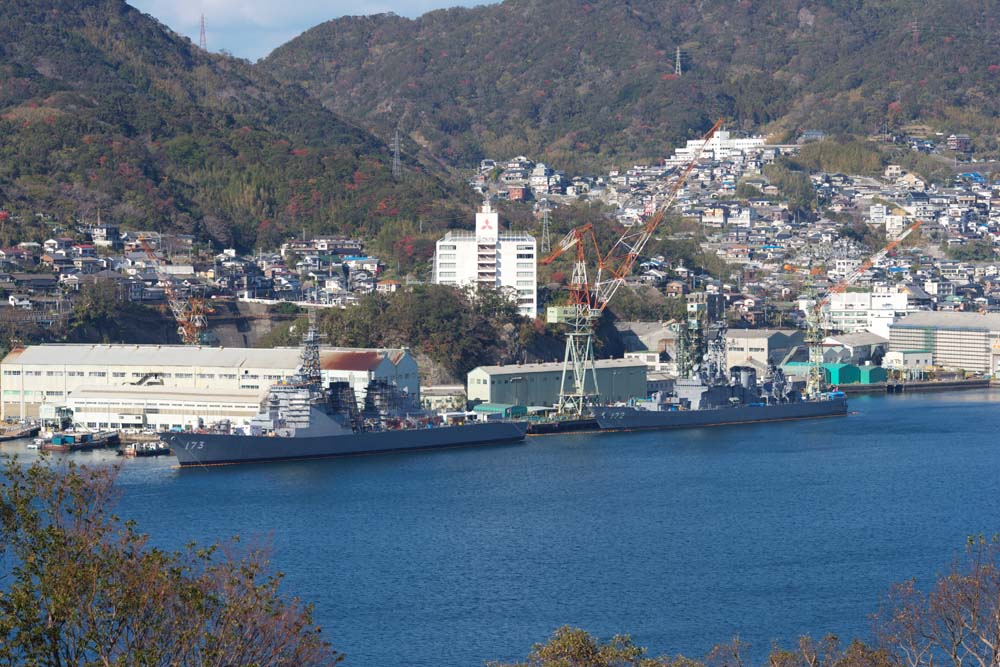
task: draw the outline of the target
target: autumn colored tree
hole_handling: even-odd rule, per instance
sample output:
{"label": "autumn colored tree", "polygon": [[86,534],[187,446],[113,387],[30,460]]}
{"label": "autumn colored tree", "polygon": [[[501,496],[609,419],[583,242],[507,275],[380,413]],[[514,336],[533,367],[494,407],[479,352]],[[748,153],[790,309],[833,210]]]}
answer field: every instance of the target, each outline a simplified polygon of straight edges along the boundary
{"label": "autumn colored tree", "polygon": [[241,549],[235,545],[200,548],[194,545],[175,553],[152,547],[132,522],[123,522],[113,514],[115,469],[67,465],[63,468],[44,460],[24,467],[13,457],[7,457],[0,486],[0,666],[136,666],[318,667],[337,664],[343,658],[324,641],[312,621],[311,607],[279,595],[280,575],[270,574],[265,552],[260,549]]}
{"label": "autumn colored tree", "polygon": [[1000,543],[997,538],[987,539],[980,536],[969,540],[964,558],[955,562],[947,573],[939,577],[932,588],[926,592],[920,590],[913,578],[895,586],[876,618],[878,636],[901,667],[963,666],[994,667],[1000,663]]}
{"label": "autumn colored tree", "polygon": [[556,630],[548,642],[534,645],[525,662],[511,663],[487,662],[488,667],[666,667],[674,664],[668,659],[646,657],[646,649],[635,645],[629,635],[616,635],[606,642],[603,642],[586,631],[568,626],[564,626]]}

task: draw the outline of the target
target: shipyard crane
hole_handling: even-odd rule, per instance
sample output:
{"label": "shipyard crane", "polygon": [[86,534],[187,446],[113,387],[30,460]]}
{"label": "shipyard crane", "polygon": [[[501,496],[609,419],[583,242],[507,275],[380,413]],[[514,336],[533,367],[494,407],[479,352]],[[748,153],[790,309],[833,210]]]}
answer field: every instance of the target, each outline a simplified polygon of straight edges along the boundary
{"label": "shipyard crane", "polygon": [[173,278],[163,271],[161,262],[148,242],[144,237],[140,237],[139,242],[148,259],[153,264],[158,281],[163,285],[169,307],[174,318],[178,325],[177,332],[184,344],[195,345],[201,342],[201,334],[207,327],[207,315],[214,312],[206,303],[204,298],[192,294],[186,298],[179,294],[174,288]]}
{"label": "shipyard crane", "polygon": [[809,359],[809,369],[806,388],[806,394],[810,397],[817,397],[823,390],[822,366],[823,362],[823,344],[826,328],[822,316],[822,310],[829,302],[832,295],[844,292],[851,286],[867,271],[883,259],[906,239],[909,235],[923,224],[923,220],[917,220],[897,237],[830,288],[825,295],[809,308],[806,319],[807,325],[806,343],[808,347]]}
{"label": "shipyard crane", "polygon": [[[606,254],[602,253],[592,225],[587,224],[570,231],[541,263],[546,266],[571,250],[576,250],[569,290],[573,316],[567,336],[558,409],[560,413],[582,415],[590,399],[598,393],[593,347],[593,333],[595,324],[630,274],[640,254],[663,220],[700,159],[706,146],[724,121],[719,119],[703,137],[701,146],[674,181],[663,203],[640,225],[626,230]],[[587,247],[592,247],[596,256],[597,270],[593,282],[588,281],[586,254]]]}

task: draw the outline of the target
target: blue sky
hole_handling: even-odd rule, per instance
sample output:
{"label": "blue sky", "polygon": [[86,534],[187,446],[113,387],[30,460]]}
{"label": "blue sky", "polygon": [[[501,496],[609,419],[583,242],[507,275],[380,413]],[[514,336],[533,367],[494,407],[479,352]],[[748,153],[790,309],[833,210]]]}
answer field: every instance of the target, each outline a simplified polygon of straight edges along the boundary
{"label": "blue sky", "polygon": [[431,10],[445,7],[489,4],[489,0],[182,0],[128,0],[129,4],[146,13],[150,14],[175,31],[189,37],[197,43],[199,36],[200,16],[205,15],[209,51],[227,50],[236,56],[256,60],[266,55],[273,49],[319,23],[342,16],[394,12],[400,15],[414,17]]}

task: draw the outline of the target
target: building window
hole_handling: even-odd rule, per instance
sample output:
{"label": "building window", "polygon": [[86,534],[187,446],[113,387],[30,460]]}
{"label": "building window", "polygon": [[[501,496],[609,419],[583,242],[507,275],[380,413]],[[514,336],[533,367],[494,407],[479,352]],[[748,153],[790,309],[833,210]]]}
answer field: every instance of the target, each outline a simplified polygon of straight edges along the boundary
{"label": "building window", "polygon": [[111,377],[118,378],[123,378],[127,375],[126,374],[125,372],[113,372]]}
{"label": "building window", "polygon": [[9,376],[19,376],[21,375],[21,371],[19,370],[4,370],[2,375]]}
{"label": "building window", "polygon": [[89,373],[90,377],[106,377],[106,372],[102,371],[92,371]]}

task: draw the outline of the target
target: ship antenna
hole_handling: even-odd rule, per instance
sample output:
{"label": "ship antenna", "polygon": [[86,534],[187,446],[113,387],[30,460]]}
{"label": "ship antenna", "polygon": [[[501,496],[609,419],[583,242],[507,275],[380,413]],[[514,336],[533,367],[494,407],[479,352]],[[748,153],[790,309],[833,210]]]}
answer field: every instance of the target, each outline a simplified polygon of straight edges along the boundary
{"label": "ship antenna", "polygon": [[302,372],[309,382],[317,384],[321,382],[321,372],[319,348],[319,334],[316,328],[314,312],[310,312],[309,323],[309,327],[303,340],[303,345],[301,361]]}

